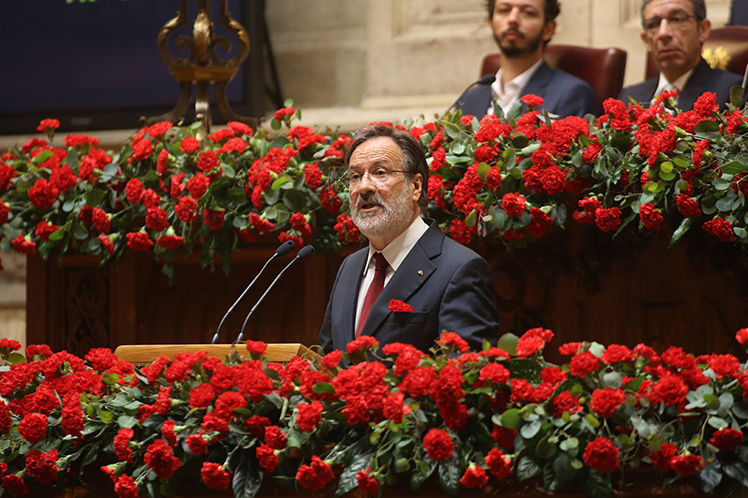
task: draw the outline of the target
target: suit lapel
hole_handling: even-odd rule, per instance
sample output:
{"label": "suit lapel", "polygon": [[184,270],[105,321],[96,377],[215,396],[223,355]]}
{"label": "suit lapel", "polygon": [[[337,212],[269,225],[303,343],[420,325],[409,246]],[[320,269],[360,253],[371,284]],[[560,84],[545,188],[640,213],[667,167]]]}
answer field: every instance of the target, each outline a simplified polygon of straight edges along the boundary
{"label": "suit lapel", "polygon": [[362,335],[375,335],[389,314],[389,303],[393,298],[406,302],[425,284],[436,269],[433,259],[441,253],[441,247],[444,236],[436,222],[429,220],[431,223],[429,228],[413,247],[385,287],[373,306],[362,331]]}
{"label": "suit lapel", "polygon": [[683,110],[687,111],[692,109],[695,102],[703,90],[710,75],[711,70],[706,61],[702,58],[697,65],[685,85],[678,98],[678,107]]}
{"label": "suit lapel", "polygon": [[543,96],[546,94],[546,88],[552,75],[552,70],[544,60],[521,91],[521,95],[533,94]]}
{"label": "suit lapel", "polygon": [[364,267],[366,263],[368,254],[368,247],[351,255],[349,275],[341,280],[342,283],[340,291],[335,294],[340,297],[339,309],[341,310],[341,323],[339,327],[335,327],[334,330],[338,330],[344,337],[339,338],[341,344],[346,344],[355,338],[355,318],[359,288],[363,275]]}

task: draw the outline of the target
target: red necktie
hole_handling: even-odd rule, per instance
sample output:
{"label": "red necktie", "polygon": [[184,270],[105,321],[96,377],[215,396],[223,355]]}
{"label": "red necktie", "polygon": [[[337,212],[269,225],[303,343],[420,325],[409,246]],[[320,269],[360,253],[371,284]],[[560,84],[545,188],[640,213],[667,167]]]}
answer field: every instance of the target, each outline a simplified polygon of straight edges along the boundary
{"label": "red necktie", "polygon": [[375,271],[373,279],[368,289],[363,303],[356,333],[356,337],[359,336],[373,304],[380,294],[384,286],[386,271],[389,265],[383,255],[379,252],[375,252],[373,256],[375,263]]}

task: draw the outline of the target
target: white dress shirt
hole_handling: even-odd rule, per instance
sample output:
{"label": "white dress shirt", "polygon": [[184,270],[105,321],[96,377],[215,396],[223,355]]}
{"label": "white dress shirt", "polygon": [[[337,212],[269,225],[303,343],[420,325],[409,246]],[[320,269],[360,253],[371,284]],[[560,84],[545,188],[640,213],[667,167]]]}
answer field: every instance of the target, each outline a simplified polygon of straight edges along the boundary
{"label": "white dress shirt", "polygon": [[[521,96],[521,92],[529,80],[538,69],[544,60],[540,58],[536,63],[515,78],[503,85],[502,82],[503,69],[501,68],[497,71],[495,80],[491,86],[492,96],[505,113],[508,112],[511,107]],[[493,101],[489,105],[488,114],[494,114]]]}
{"label": "white dress shirt", "polygon": [[[427,230],[429,226],[419,215],[405,231],[387,245],[381,252],[387,261],[389,265],[385,275],[385,281],[384,285],[386,286],[394,273],[398,268],[416,243]],[[363,278],[358,294],[356,313],[356,322],[354,325],[354,330],[358,330],[358,323],[366,293],[374,277],[375,262],[372,255],[377,251],[370,244],[368,258],[364,269]]]}

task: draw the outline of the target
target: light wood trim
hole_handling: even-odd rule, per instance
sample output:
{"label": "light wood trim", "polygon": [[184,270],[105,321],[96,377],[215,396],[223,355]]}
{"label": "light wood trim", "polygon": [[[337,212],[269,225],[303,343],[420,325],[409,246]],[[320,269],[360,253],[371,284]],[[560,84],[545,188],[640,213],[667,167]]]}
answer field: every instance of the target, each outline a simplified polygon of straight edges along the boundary
{"label": "light wood trim", "polygon": [[[208,351],[208,356],[222,358],[228,354],[234,346],[230,344],[164,344],[160,345],[122,345],[116,348],[115,353],[120,360],[126,361],[138,366],[146,365],[162,356],[168,356],[173,360],[178,352],[194,353],[201,351]],[[321,356],[300,343],[274,343],[268,344],[264,356],[268,361],[283,363],[290,361],[292,357],[297,356],[317,363],[321,360]],[[235,349],[244,357],[249,358],[249,353],[243,344],[238,344]]]}

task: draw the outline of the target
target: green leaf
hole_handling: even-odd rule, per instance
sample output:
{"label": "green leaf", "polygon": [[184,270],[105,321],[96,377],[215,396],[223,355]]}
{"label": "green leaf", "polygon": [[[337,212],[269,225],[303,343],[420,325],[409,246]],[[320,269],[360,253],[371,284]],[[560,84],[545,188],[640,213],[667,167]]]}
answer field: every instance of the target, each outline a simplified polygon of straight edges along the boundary
{"label": "green leaf", "polygon": [[586,495],[591,497],[600,498],[608,498],[612,496],[612,485],[609,473],[602,473],[589,469],[587,476],[580,475],[580,480]]}
{"label": "green leaf", "polygon": [[731,478],[741,483],[743,487],[748,487],[748,468],[745,462],[738,461],[728,464],[724,464],[723,467],[724,472]]}
{"label": "green leaf", "polygon": [[453,497],[459,496],[461,488],[459,481],[461,474],[459,466],[455,464],[454,458],[448,461],[444,461],[439,464],[439,478],[443,489],[448,496]]}
{"label": "green leaf", "polygon": [[516,348],[518,343],[519,337],[511,333],[504,333],[499,339],[497,343],[497,347],[504,350],[512,356],[516,355]]}
{"label": "green leaf", "polygon": [[294,212],[300,212],[306,207],[307,203],[307,199],[306,195],[302,192],[295,189],[291,189],[286,191],[283,197],[283,202],[286,207],[290,210]]}
{"label": "green leaf", "polygon": [[341,474],[338,481],[338,486],[336,490],[335,496],[340,497],[356,488],[358,485],[356,475],[359,471],[365,471],[368,466],[372,456],[372,453],[357,453],[353,458],[353,460],[346,465]]}
{"label": "green leaf", "polygon": [[734,160],[719,167],[719,170],[724,174],[734,175],[748,171],[748,164],[735,160]]}
{"label": "green leaf", "polygon": [[516,473],[517,477],[519,481],[522,481],[533,478],[539,475],[542,470],[538,463],[531,458],[527,456],[522,456],[517,464]]}
{"label": "green leaf", "polygon": [[548,433],[538,441],[538,444],[536,445],[535,452],[536,456],[542,459],[549,459],[553,457],[558,452],[558,447],[554,444],[548,441],[551,437],[551,433]]}
{"label": "green leaf", "polygon": [[115,373],[108,373],[102,375],[102,379],[103,383],[110,386],[115,385],[116,385],[119,380],[119,375]]}
{"label": "green leaf", "polygon": [[123,415],[117,418],[117,425],[121,428],[131,428],[138,424],[138,419],[135,417],[127,415]]}
{"label": "green leaf", "polygon": [[712,493],[717,486],[722,482],[722,472],[717,461],[710,462],[712,463],[707,463],[703,469],[697,474],[702,484],[702,489],[708,493]]}
{"label": "green leaf", "polygon": [[232,490],[235,498],[253,498],[261,486],[263,477],[261,472],[259,472],[259,465],[252,461],[243,454],[234,470],[232,481]]}
{"label": "green leaf", "polygon": [[114,418],[114,414],[112,412],[104,410],[102,410],[98,412],[98,416],[101,421],[106,424],[110,424]]}
{"label": "green leaf", "polygon": [[428,458],[426,458],[418,462],[418,471],[411,472],[410,485],[411,491],[415,491],[420,488],[437,467],[437,463]]}
{"label": "green leaf", "polygon": [[536,436],[539,432],[542,426],[542,425],[537,419],[529,424],[523,425],[520,430],[522,437],[529,440]]}
{"label": "green leaf", "polygon": [[674,232],[668,244],[668,248],[672,248],[676,246],[680,241],[685,234],[690,230],[694,223],[694,218],[684,218]]}
{"label": "green leaf", "polygon": [[325,382],[318,382],[313,385],[312,391],[316,393],[334,393],[335,391],[334,387],[329,383]]}
{"label": "green leaf", "polygon": [[466,217],[465,222],[468,227],[474,227],[477,222],[477,214],[475,210],[474,210]]}

